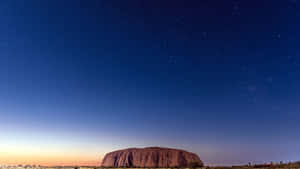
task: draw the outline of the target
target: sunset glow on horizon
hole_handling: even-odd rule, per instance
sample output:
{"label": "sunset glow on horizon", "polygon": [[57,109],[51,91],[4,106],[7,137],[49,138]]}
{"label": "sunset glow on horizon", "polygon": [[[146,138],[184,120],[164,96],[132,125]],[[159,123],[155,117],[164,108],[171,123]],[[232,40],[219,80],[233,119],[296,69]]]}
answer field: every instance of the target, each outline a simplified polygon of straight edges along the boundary
{"label": "sunset glow on horizon", "polygon": [[[59,165],[68,166],[75,166],[73,165],[80,166],[100,166],[101,161],[104,155],[105,154],[98,151],[87,149],[86,151],[80,150],[75,147],[72,148],[70,147],[66,149],[66,147],[52,147],[40,145],[26,146],[19,145],[11,145],[8,147],[0,146],[0,164],[16,165],[23,164],[50,166],[61,166]],[[15,146],[15,148],[11,148]],[[9,145],[4,145],[7,146]]]}
{"label": "sunset glow on horizon", "polygon": [[52,166],[100,166],[101,162],[101,158],[97,159],[93,157],[90,157],[90,158],[85,155],[78,156],[74,156],[70,157],[70,155],[65,155],[61,156],[57,155],[53,156],[45,156],[41,157],[41,155],[18,155],[16,154],[6,155],[5,154],[0,156],[0,164],[13,165],[21,165],[19,164],[26,165],[31,165]]}

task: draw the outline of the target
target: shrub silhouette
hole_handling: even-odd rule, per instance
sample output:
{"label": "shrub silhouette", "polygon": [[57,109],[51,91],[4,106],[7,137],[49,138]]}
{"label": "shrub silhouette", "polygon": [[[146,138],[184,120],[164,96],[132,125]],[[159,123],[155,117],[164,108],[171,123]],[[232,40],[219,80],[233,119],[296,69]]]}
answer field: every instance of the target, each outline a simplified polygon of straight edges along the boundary
{"label": "shrub silhouette", "polygon": [[188,163],[188,167],[190,168],[194,168],[203,167],[204,165],[202,161],[191,161]]}

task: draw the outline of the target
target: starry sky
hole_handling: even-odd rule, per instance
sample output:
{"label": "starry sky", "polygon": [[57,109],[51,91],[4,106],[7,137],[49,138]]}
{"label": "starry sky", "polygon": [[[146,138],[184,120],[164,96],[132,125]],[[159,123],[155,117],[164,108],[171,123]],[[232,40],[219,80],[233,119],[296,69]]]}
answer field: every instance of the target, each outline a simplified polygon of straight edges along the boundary
{"label": "starry sky", "polygon": [[0,163],[8,164],[79,165],[98,165],[106,152],[129,147],[161,146],[184,149],[197,153],[206,165],[227,165],[252,163],[262,163],[272,161],[300,161],[300,123],[300,48],[300,2],[296,0],[265,0],[257,1],[235,0],[220,1],[212,0],[191,1],[101,0],[51,0],[47,1],[31,0],[2,0],[0,6]]}

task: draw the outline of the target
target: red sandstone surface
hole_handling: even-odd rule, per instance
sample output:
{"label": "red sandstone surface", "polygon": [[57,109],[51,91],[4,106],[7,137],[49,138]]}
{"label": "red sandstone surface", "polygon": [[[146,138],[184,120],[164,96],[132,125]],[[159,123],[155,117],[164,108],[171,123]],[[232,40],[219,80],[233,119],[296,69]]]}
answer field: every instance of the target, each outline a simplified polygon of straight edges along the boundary
{"label": "red sandstone surface", "polygon": [[200,159],[196,154],[182,150],[168,148],[152,147],[147,148],[133,148],[116,151],[106,154],[103,160],[101,165],[104,167],[186,167],[192,162],[198,162],[202,163]]}

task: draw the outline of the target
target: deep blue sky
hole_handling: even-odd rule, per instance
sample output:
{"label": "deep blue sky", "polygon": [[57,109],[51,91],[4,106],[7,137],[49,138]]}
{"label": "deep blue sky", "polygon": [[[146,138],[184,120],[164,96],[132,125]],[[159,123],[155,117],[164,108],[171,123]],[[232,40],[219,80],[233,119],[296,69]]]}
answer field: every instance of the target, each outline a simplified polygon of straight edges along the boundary
{"label": "deep blue sky", "polygon": [[[238,0],[216,1],[209,0],[195,1],[108,1],[94,0],[88,1],[68,0],[34,1],[9,0],[0,2],[0,115],[1,129],[7,142],[17,138],[26,142],[20,146],[31,144],[30,139],[40,138],[39,146],[43,148],[52,142],[46,144],[42,138],[47,135],[67,153],[76,146],[94,145],[90,150],[101,154],[118,148],[142,146],[167,146],[181,148],[196,152],[207,164],[228,164],[245,163],[249,161],[266,162],[272,160],[300,160],[300,123],[300,89],[300,32],[300,2],[296,0],[254,1]],[[69,137],[71,141],[77,140],[73,147],[67,146]]]}

